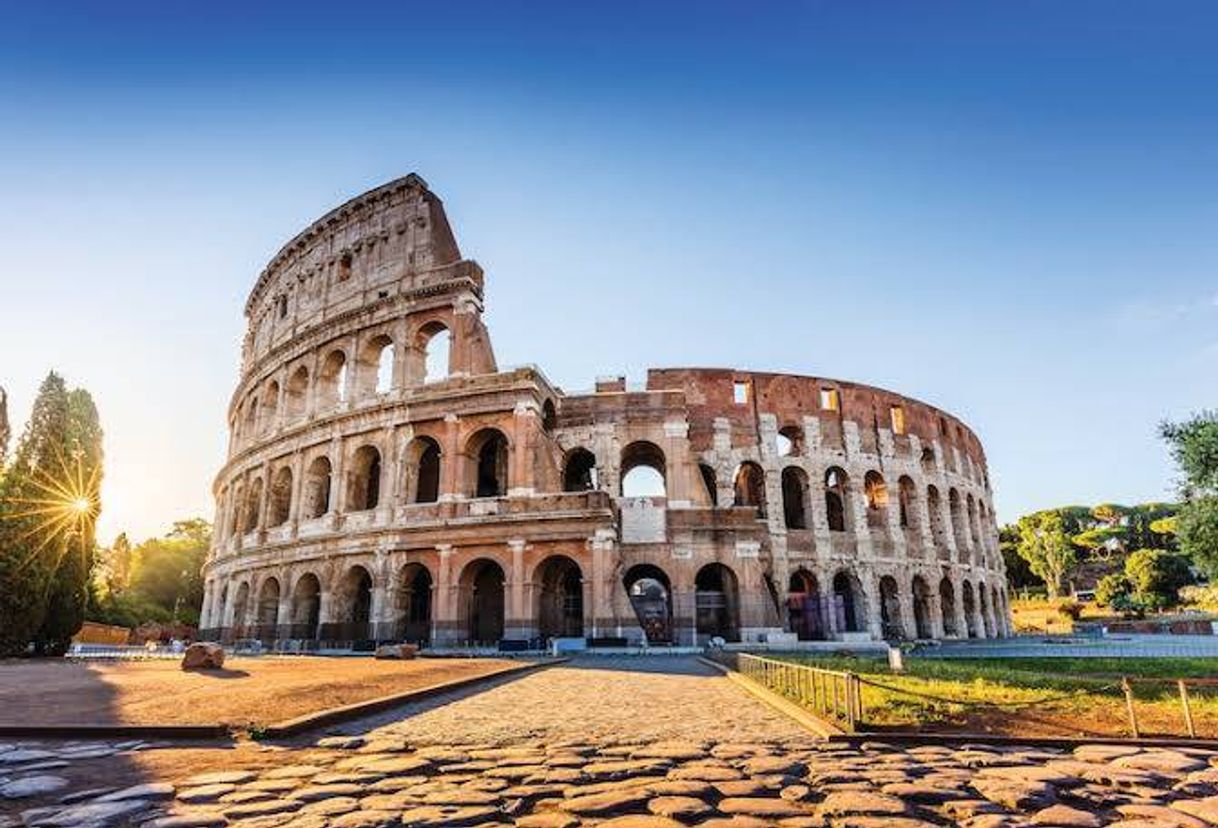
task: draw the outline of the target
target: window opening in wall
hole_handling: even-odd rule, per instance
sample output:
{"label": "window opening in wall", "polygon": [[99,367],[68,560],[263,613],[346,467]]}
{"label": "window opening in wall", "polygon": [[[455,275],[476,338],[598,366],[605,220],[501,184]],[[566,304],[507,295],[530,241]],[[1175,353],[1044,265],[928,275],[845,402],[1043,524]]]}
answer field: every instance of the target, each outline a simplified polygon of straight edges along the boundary
{"label": "window opening in wall", "polygon": [[905,419],[903,407],[899,406],[890,406],[890,416],[893,434],[902,435],[906,433]]}
{"label": "window opening in wall", "polygon": [[276,301],[278,315],[280,319],[287,317],[287,297],[280,295]]}
{"label": "window opening in wall", "polygon": [[939,421],[939,427],[940,435],[946,437],[948,432],[948,429],[946,421],[944,417],[940,416]]}
{"label": "window opening in wall", "polygon": [[738,381],[733,384],[733,396],[735,404],[740,405],[746,405],[749,401],[749,384],[746,382]]}
{"label": "window opening in wall", "polygon": [[392,388],[394,361],[393,346],[390,342],[381,349],[378,360],[376,390],[377,395],[389,392]]}
{"label": "window opening in wall", "polygon": [[822,410],[835,411],[840,410],[840,403],[839,392],[835,389],[821,389],[820,394],[820,406]]}
{"label": "window opening in wall", "polygon": [[446,379],[449,373],[450,345],[450,332],[445,328],[440,328],[428,340],[425,347],[425,382],[431,382]]}
{"label": "window opening in wall", "polygon": [[341,282],[347,281],[350,277],[352,272],[352,255],[348,253],[343,255],[340,259],[338,267],[338,281]]}

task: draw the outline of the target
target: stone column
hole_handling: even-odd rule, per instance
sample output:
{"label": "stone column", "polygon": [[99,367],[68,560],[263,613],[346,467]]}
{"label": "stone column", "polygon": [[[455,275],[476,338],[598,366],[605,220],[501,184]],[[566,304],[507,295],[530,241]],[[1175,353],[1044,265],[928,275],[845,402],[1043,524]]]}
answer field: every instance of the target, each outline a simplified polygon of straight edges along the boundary
{"label": "stone column", "polygon": [[512,423],[512,449],[509,460],[507,496],[512,497],[532,495],[535,491],[533,460],[536,448],[535,436],[537,431],[538,411],[536,405],[531,401],[521,401],[516,404]]}
{"label": "stone column", "polygon": [[452,581],[451,561],[453,546],[449,544],[436,545],[439,561],[438,570],[433,594],[435,598],[432,609],[432,640],[442,646],[450,643],[455,640],[458,623],[455,596],[456,584]]}
{"label": "stone column", "polygon": [[463,494],[461,490],[464,468],[464,459],[461,455],[459,441],[460,434],[459,419],[454,413],[445,414],[445,425],[442,448],[442,462],[439,501],[444,502],[460,499]]}
{"label": "stone column", "polygon": [[331,460],[331,474],[329,504],[328,513],[336,514],[344,511],[341,499],[345,493],[345,486],[343,482],[345,466],[343,441],[341,437],[335,436],[331,442],[330,452]]}
{"label": "stone column", "polygon": [[508,539],[507,545],[511,555],[511,565],[507,580],[508,594],[505,609],[505,638],[527,638],[536,626],[536,619],[531,618],[531,613],[525,608],[525,594],[524,555],[526,547],[525,539]]}

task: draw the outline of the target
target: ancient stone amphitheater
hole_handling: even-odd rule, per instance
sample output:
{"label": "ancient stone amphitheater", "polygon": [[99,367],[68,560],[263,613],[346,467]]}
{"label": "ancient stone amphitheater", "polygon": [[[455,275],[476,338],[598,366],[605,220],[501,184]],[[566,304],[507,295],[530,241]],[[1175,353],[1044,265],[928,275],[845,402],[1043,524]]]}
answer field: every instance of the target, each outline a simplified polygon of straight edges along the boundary
{"label": "ancient stone amphitheater", "polygon": [[484,273],[474,261],[462,258],[441,202],[414,174],[369,191],[325,215],[285,245],[260,275],[247,301],[241,375],[229,409],[231,447],[213,487],[217,506],[215,544],[205,568],[204,635],[226,640],[252,638],[286,647],[356,647],[390,639],[440,646],[538,647],[557,637],[590,644],[702,644],[718,636],[730,642],[990,637],[1010,632],[1007,591],[983,449],[975,434],[948,413],[883,389],[824,378],[701,368],[651,369],[644,388],[633,389],[621,378],[598,380],[592,393],[565,393],[534,366],[499,370],[482,316]]}

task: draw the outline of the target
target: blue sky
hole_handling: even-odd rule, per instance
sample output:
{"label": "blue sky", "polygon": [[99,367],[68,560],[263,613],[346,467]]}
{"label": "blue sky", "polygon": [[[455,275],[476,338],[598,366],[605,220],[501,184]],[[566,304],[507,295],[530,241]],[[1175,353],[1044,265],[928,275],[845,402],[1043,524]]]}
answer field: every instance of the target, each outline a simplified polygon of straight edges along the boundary
{"label": "blue sky", "polygon": [[1155,423],[1218,403],[1218,9],[1206,2],[474,3],[115,3],[6,4],[0,34],[0,377],[22,422],[40,378],[52,367],[95,393],[107,432],[108,470],[102,533],[158,534],[174,519],[211,511],[210,480],[224,458],[224,411],[236,379],[243,301],[264,261],[303,226],[349,196],[414,170],[443,198],[463,251],[488,271],[488,321],[502,365],[534,362],[570,391],[590,387],[594,376],[623,372],[640,382],[648,366],[698,364],[810,373],[876,383],[948,408],[974,426],[987,447],[1000,518],[1063,503],[1169,498],[1173,473]]}

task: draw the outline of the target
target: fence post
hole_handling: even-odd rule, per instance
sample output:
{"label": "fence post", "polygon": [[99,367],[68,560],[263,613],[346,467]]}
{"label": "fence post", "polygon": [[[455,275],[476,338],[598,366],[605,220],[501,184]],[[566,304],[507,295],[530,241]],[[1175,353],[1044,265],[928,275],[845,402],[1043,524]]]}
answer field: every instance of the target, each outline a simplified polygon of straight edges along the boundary
{"label": "fence post", "polygon": [[1131,685],[1127,677],[1122,677],[1122,689],[1124,693],[1127,711],[1133,738],[1140,738],[1134,706],[1133,694]]}
{"label": "fence post", "polygon": [[856,714],[856,720],[860,726],[864,720],[864,708],[861,685],[861,682],[857,674],[851,674],[855,685],[857,709]]}
{"label": "fence post", "polygon": [[1178,685],[1186,727],[1190,738],[1196,738],[1196,733],[1192,715],[1186,682],[1180,678]]}

